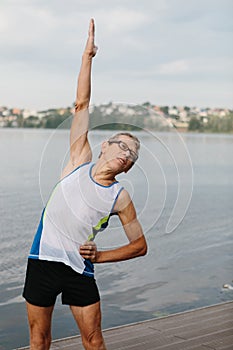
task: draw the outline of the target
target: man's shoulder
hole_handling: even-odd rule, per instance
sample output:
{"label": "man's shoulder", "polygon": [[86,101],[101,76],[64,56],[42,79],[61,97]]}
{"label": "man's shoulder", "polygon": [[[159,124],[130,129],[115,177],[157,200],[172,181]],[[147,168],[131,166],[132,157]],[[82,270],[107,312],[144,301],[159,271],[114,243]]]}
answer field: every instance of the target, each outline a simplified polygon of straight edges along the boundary
{"label": "man's shoulder", "polygon": [[[84,163],[73,165],[70,160],[67,165],[63,171],[61,176],[61,180],[67,177],[73,173],[74,173],[81,168],[86,168],[88,172],[89,169],[93,164],[92,162],[82,162]],[[89,167],[88,166],[89,164]]]}
{"label": "man's shoulder", "polygon": [[129,205],[132,201],[130,196],[127,190],[123,188],[120,192],[115,205],[115,208],[114,208],[116,212],[120,212],[121,211]]}

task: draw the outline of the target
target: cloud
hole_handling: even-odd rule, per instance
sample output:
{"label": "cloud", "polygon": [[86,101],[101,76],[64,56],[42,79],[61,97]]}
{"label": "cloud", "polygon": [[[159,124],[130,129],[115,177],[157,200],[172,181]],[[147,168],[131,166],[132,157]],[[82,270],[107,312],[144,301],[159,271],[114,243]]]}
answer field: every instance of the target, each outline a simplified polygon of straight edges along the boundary
{"label": "cloud", "polygon": [[96,16],[100,23],[102,28],[104,28],[103,35],[110,36],[113,41],[114,39],[113,35],[118,35],[124,33],[132,32],[139,28],[147,23],[150,18],[147,14],[136,11],[132,9],[128,9],[123,7],[120,7],[110,10],[106,16],[106,11],[101,10],[96,13]]}
{"label": "cloud", "polygon": [[183,60],[178,60],[176,61],[170,62],[163,64],[161,64],[158,68],[158,73],[167,75],[167,74],[171,75],[175,74],[181,74],[189,71],[189,66],[187,61]]}

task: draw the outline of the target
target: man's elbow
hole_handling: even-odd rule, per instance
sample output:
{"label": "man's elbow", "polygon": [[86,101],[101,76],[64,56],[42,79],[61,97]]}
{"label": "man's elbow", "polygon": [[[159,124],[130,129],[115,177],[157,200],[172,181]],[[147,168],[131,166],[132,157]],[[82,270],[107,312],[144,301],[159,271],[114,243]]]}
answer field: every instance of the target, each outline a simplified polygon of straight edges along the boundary
{"label": "man's elbow", "polygon": [[148,247],[146,242],[141,251],[141,256],[145,256],[147,254],[148,250]]}
{"label": "man's elbow", "polygon": [[137,253],[139,253],[138,256],[145,256],[147,254],[148,250],[148,246],[146,241],[144,237],[143,237],[139,252]]}

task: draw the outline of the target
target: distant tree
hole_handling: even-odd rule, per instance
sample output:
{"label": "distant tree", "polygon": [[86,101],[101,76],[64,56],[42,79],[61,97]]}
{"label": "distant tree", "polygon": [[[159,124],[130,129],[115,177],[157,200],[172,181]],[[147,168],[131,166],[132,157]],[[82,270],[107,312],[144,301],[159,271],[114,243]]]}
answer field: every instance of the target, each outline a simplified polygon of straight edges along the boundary
{"label": "distant tree", "polygon": [[150,102],[145,102],[141,105],[146,108],[152,107],[151,106]]}
{"label": "distant tree", "polygon": [[168,115],[169,107],[167,106],[161,106],[160,109],[164,114]]}
{"label": "distant tree", "polygon": [[40,121],[38,117],[34,116],[33,117],[32,115],[27,118],[23,120],[23,127],[28,128],[39,128],[41,125]]}
{"label": "distant tree", "polygon": [[189,122],[188,130],[191,131],[201,131],[203,130],[203,126],[202,122],[196,117],[195,116],[191,117],[191,118]]}
{"label": "distant tree", "polygon": [[61,115],[57,113],[52,113],[51,115],[44,117],[44,121],[43,121],[45,129],[46,128],[59,128],[66,129],[70,127],[70,122],[71,118],[68,117],[70,117],[70,113],[66,113],[63,115]]}
{"label": "distant tree", "polygon": [[17,118],[18,125],[20,128],[23,127],[24,120],[22,114],[20,114]]}
{"label": "distant tree", "polygon": [[205,130],[211,132],[220,133],[218,132],[225,133],[233,132],[233,113],[231,113],[221,118],[219,116],[215,115],[211,115],[206,126],[205,125]]}

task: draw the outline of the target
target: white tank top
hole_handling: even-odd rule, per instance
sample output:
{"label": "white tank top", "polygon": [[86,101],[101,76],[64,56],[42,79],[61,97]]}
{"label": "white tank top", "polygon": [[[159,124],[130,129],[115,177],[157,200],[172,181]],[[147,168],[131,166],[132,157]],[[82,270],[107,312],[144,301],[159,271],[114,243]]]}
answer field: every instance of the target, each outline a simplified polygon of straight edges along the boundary
{"label": "white tank top", "polygon": [[94,240],[96,234],[106,228],[110,217],[113,213],[113,209],[120,192],[123,189],[117,181],[108,186],[104,186],[94,181],[91,174],[94,163],[85,163],[77,168],[70,174],[61,180],[55,187],[46,206],[43,210],[40,223],[28,258],[63,262],[79,273],[89,276],[94,276],[94,267],[90,260],[83,259],[79,252],[79,247],[86,241]]}

